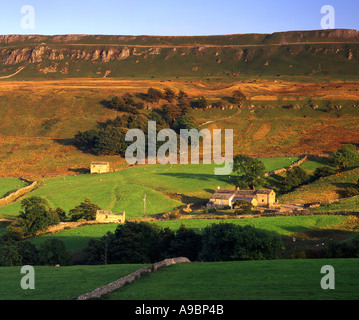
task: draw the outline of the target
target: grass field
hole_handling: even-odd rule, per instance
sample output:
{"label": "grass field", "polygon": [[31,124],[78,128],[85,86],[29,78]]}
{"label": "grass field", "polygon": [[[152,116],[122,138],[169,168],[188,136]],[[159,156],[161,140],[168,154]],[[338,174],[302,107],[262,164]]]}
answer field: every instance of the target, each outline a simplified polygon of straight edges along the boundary
{"label": "grass field", "polygon": [[[281,203],[300,202],[306,203],[307,202],[311,202],[333,200],[343,198],[343,192],[346,187],[354,186],[358,179],[359,173],[359,167],[355,168],[351,168],[346,171],[338,173],[334,175],[319,179],[310,184],[304,185],[291,192],[281,196],[280,199]],[[358,208],[353,200],[352,202],[347,202],[348,205],[350,205],[351,210],[357,210]],[[347,210],[349,207],[347,206]]]}
{"label": "grass field", "polygon": [[[115,300],[127,299],[134,300],[192,300],[263,300],[357,300],[359,296],[359,268],[358,259],[338,259],[334,260],[287,260],[199,263],[176,265],[161,269],[158,272],[142,278],[128,286],[122,288],[106,297]],[[320,269],[326,265],[332,265],[335,270],[335,290],[323,290],[319,284],[324,275],[320,274]]]}
{"label": "grass field", "polygon": [[[157,272],[143,277],[103,298],[115,300],[261,300],[357,300],[359,296],[359,268],[358,259],[318,259],[316,260],[286,260],[195,263],[176,265],[161,269]],[[58,300],[71,299],[100,287],[143,267],[142,265],[104,265],[100,266],[76,266],[56,268],[52,267],[35,267],[35,290],[21,290],[20,281],[23,276],[20,272],[20,267],[6,267],[0,268],[1,287],[0,300]],[[320,281],[324,275],[319,272],[324,265],[332,265],[335,270],[335,290],[321,290]]]}
{"label": "grass field", "polygon": [[[236,89],[242,90],[247,97],[242,109],[222,110],[191,110],[190,115],[194,117],[199,124],[212,121],[203,128],[234,129],[234,152],[263,157],[288,155],[315,154],[329,152],[339,148],[343,141],[347,143],[358,141],[358,110],[356,106],[359,99],[356,82],[288,82],[281,80],[269,81],[261,79],[254,81],[210,82],[203,80],[192,81],[179,79],[169,81],[155,79],[149,80],[82,79],[31,81],[2,81],[0,91],[0,116],[4,119],[0,126],[0,173],[14,176],[27,175],[48,176],[54,174],[64,175],[77,172],[89,167],[92,160],[110,161],[114,168],[119,168],[125,164],[124,159],[118,156],[96,156],[79,151],[73,144],[73,137],[79,131],[97,129],[121,113],[105,107],[106,102],[114,96],[129,92],[135,95],[146,92],[151,87],[163,90],[167,86],[176,91],[183,90],[191,97],[204,95],[211,102],[228,99]],[[340,110],[328,110],[328,104],[343,106]],[[148,109],[140,111],[148,114]],[[143,101],[135,96],[136,101]],[[310,106],[317,105],[317,110]],[[295,110],[296,105],[301,108]]]}
{"label": "grass field", "polygon": [[[198,232],[201,233],[205,227],[209,226],[214,223],[232,223],[243,226],[248,225],[258,228],[275,232],[281,235],[289,235],[299,232],[303,232],[320,228],[330,227],[332,225],[337,225],[346,221],[348,217],[340,216],[335,216],[324,215],[320,216],[302,216],[280,217],[253,218],[243,219],[228,219],[224,220],[206,219],[199,219],[150,222],[156,224],[163,228],[169,228],[174,231],[178,230],[181,224]],[[108,232],[114,232],[118,224],[110,224],[106,225],[96,225],[80,227],[75,229],[67,230],[51,235],[46,235],[29,240],[38,247],[42,242],[49,238],[55,238],[63,240],[68,250],[78,250],[86,247],[90,239],[95,238],[100,238]]]}
{"label": "grass field", "polygon": [[57,300],[72,299],[118,279],[145,266],[142,265],[113,265],[103,266],[74,266],[57,268],[40,266],[35,267],[35,290],[23,290],[20,285],[21,278],[25,275],[20,273],[21,267],[0,267],[1,288],[0,293],[0,300]]}
{"label": "grass field", "polygon": [[[214,175],[215,164],[209,165],[200,164],[198,165],[149,165],[139,166],[104,175],[94,175],[86,174],[49,178],[44,178],[40,187],[28,195],[44,197],[54,207],[60,206],[67,212],[79,204],[86,198],[99,205],[102,209],[111,210],[116,213],[126,211],[126,219],[143,216],[143,195],[147,195],[147,203],[146,214],[149,216],[170,211],[180,206],[184,203],[191,203],[201,201],[206,201],[219,185],[223,188],[234,188],[234,177]],[[290,164],[299,158],[293,157],[262,158],[268,172]],[[0,217],[13,218],[18,215],[20,208],[20,201],[0,208]]]}
{"label": "grass field", "polygon": [[333,204],[324,204],[322,205],[318,208],[313,209],[313,211],[329,212],[332,211],[354,211],[358,212],[359,210],[359,197],[355,197],[357,198],[351,198],[344,200],[332,203]]}
{"label": "grass field", "polygon": [[0,198],[4,197],[5,196],[11,192],[23,187],[27,185],[24,181],[14,178],[0,178]]}

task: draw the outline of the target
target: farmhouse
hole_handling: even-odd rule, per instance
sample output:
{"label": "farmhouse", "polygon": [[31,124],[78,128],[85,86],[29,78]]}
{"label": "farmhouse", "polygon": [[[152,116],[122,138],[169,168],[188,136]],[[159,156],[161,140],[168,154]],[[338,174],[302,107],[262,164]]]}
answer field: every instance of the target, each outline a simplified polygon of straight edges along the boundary
{"label": "farmhouse", "polygon": [[92,161],[90,171],[91,169],[91,174],[101,174],[110,172],[110,166],[109,162],[93,162]]}
{"label": "farmhouse", "polygon": [[97,210],[96,216],[96,220],[97,222],[106,223],[124,223],[125,221],[125,210],[123,213],[119,214],[114,214],[110,211],[102,210]]}
{"label": "farmhouse", "polygon": [[234,203],[238,200],[242,200],[250,202],[254,207],[270,207],[276,203],[276,195],[274,191],[270,189],[248,190],[239,190],[238,188],[235,190],[221,189],[218,187],[215,193],[211,197],[207,205],[207,209],[215,208],[220,209],[229,208],[233,209]]}

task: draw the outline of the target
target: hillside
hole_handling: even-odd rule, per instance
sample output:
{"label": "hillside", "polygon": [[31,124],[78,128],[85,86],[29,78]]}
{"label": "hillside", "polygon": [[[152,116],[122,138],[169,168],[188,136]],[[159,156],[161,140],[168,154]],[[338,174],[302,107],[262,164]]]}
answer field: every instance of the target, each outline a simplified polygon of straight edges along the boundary
{"label": "hillside", "polygon": [[[119,169],[126,165],[125,160],[118,156],[96,156],[78,150],[74,145],[74,135],[79,131],[102,128],[107,121],[112,120],[123,113],[106,107],[106,103],[114,96],[129,92],[135,96],[136,101],[143,102],[138,96],[146,92],[150,86],[161,90],[168,86],[177,92],[184,90],[191,98],[203,95],[211,102],[227,99],[236,88],[242,90],[247,98],[242,109],[237,108],[224,110],[217,108],[205,110],[190,110],[189,115],[194,117],[196,122],[203,127],[211,129],[230,128],[234,129],[234,153],[242,152],[252,156],[270,157],[275,156],[299,156],[303,154],[326,154],[338,148],[344,143],[357,143],[359,136],[358,126],[359,122],[359,94],[357,82],[313,82],[257,81],[237,81],[229,83],[208,83],[204,81],[187,81],[183,80],[167,81],[150,80],[142,81],[99,79],[78,79],[23,81],[1,80],[0,95],[0,115],[2,119],[0,126],[0,175],[16,176],[36,174],[42,175],[78,173],[89,168],[91,161],[110,161],[113,168]],[[152,110],[143,109],[140,113],[147,114]],[[331,110],[329,106],[339,106]]]}
{"label": "hillside", "polygon": [[149,105],[141,97],[151,87],[162,90],[168,86],[177,93],[183,89],[190,98],[205,96],[209,102],[228,101],[234,90],[240,90],[247,96],[242,108],[225,109],[190,110],[190,114],[201,128],[217,129],[232,128],[234,132],[234,151],[260,157],[314,155],[328,154],[345,143],[357,143],[359,136],[358,126],[359,106],[358,78],[359,72],[359,30],[284,31],[272,34],[254,34],[184,37],[150,36],[63,35],[53,36],[31,35],[8,35],[0,36],[0,141],[0,176],[73,174],[85,171],[93,160],[110,161],[114,169],[120,169],[126,166],[125,160],[118,156],[96,156],[78,150],[74,145],[74,136],[77,132],[100,128],[123,113],[107,108],[109,100],[126,92],[133,94],[135,101],[146,104],[141,113],[148,114],[151,109],[159,106]]}
{"label": "hillside", "polygon": [[[357,259],[329,259],[299,260],[291,260],[218,262],[208,263],[195,263],[176,265],[161,269],[157,272],[144,277],[106,296],[102,299],[118,300],[227,300],[358,300],[358,266]],[[101,265],[99,266],[74,266],[57,268],[40,266],[36,267],[36,290],[22,290],[19,284],[20,267],[1,268],[0,273],[2,280],[2,289],[0,293],[0,300],[68,300],[107,284],[142,267],[142,265]],[[335,290],[322,290],[320,286],[321,275],[320,270],[326,264],[331,265],[335,268],[337,276]],[[123,307],[129,303],[125,301]],[[55,285],[58,290],[53,290]]]}
{"label": "hillside", "polygon": [[0,78],[13,75],[22,67],[26,67],[15,75],[14,79],[51,78],[77,78],[82,77],[105,78],[130,78],[140,79],[187,78],[234,79],[250,77],[276,78],[299,77],[308,78],[357,79],[359,72],[359,32],[355,30],[336,29],[336,30],[302,31],[281,32],[270,34],[244,34],[209,36],[119,36],[93,35],[61,35],[53,36],[31,35],[0,35]]}

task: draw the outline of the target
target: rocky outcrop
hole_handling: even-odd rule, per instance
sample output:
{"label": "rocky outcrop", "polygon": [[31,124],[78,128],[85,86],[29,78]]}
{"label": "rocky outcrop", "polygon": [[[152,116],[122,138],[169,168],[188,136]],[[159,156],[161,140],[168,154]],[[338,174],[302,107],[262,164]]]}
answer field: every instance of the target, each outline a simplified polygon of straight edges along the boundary
{"label": "rocky outcrop", "polygon": [[[30,63],[39,63],[46,59],[53,61],[57,61],[64,60],[66,56],[72,60],[82,60],[101,61],[102,63],[106,63],[112,60],[118,60],[118,61],[126,59],[131,55],[130,51],[127,47],[121,48],[98,49],[90,51],[91,50],[62,49],[53,49],[47,46],[40,46],[34,48],[12,49],[3,49],[1,53],[4,57],[2,61],[3,65],[10,65],[17,64],[24,61],[28,61]],[[151,50],[149,53],[154,54],[159,54],[158,51]]]}

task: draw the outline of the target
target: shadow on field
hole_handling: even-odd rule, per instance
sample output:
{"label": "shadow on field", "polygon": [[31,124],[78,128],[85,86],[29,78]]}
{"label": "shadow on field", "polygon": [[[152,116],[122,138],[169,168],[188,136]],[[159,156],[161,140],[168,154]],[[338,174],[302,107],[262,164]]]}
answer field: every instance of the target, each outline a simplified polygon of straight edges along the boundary
{"label": "shadow on field", "polygon": [[88,174],[90,173],[90,169],[88,168],[77,168],[75,169],[69,168],[68,171],[73,172],[77,174]]}
{"label": "shadow on field", "polygon": [[[210,181],[217,180],[218,182],[222,182],[228,184],[233,184],[233,188],[234,188],[236,180],[236,178],[231,176],[230,179],[228,176],[224,176],[208,174],[185,173],[184,173],[157,173],[155,174],[172,177],[180,179],[187,179],[195,181],[196,180],[206,181]],[[215,184],[214,187],[218,187]]]}
{"label": "shadow on field", "polygon": [[53,141],[59,144],[64,146],[68,146],[75,145],[75,141],[77,141],[73,138],[68,138],[64,139],[53,139]]}

